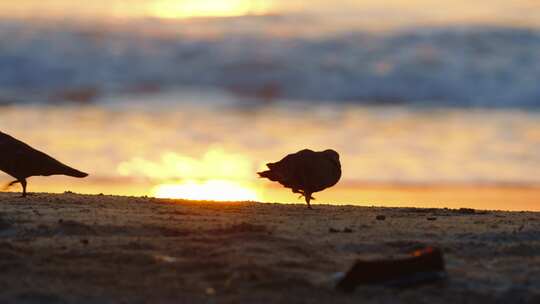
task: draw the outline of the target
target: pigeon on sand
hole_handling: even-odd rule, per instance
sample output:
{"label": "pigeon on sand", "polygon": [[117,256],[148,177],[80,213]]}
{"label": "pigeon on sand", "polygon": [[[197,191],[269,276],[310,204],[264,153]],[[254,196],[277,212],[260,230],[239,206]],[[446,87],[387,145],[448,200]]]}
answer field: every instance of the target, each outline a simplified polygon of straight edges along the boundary
{"label": "pigeon on sand", "polygon": [[33,148],[26,144],[4,133],[0,132],[0,170],[14,177],[16,180],[8,184],[7,187],[17,183],[21,183],[23,190],[22,197],[26,197],[26,189],[27,183],[26,179],[32,176],[40,176],[63,175],[80,178],[88,176],[88,174],[70,167],[60,162],[46,154]]}
{"label": "pigeon on sand", "polygon": [[298,193],[304,196],[309,209],[311,209],[310,199],[313,199],[312,194],[333,186],[338,182],[341,176],[341,165],[339,159],[339,154],[333,150],[328,150],[317,152],[308,149],[304,149],[296,153],[288,155],[278,162],[266,164],[269,170],[257,173],[262,178],[268,178],[269,180],[278,182],[285,187],[292,189],[293,193]]}

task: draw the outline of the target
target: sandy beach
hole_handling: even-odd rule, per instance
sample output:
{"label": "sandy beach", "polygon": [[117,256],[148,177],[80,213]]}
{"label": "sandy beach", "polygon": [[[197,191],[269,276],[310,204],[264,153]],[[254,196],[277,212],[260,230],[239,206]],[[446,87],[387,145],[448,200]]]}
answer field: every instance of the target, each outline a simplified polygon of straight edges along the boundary
{"label": "sandy beach", "polygon": [[[265,204],[249,202],[217,203],[99,195],[80,195],[69,192],[64,194],[33,194],[24,200],[15,193],[0,193],[0,303],[323,303],[479,303],[540,303],[540,214],[532,212],[511,212],[446,209],[392,208],[314,205],[315,210],[307,210],[304,204]],[[405,289],[373,286],[359,288],[352,294],[344,294],[333,289],[333,278],[336,273],[345,271],[358,259],[398,258],[426,245],[436,246],[444,252],[448,274],[447,280],[433,284]],[[383,214],[386,220],[376,220]]]}

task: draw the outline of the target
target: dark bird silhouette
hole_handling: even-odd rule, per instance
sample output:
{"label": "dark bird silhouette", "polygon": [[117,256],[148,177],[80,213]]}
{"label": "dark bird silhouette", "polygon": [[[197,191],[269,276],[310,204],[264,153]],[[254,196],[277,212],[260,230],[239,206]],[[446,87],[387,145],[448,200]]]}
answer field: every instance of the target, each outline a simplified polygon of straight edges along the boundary
{"label": "dark bird silhouette", "polygon": [[292,189],[293,193],[298,193],[305,197],[306,204],[311,210],[310,200],[314,199],[311,195],[316,192],[321,191],[334,185],[338,182],[341,176],[341,165],[339,159],[339,154],[333,150],[327,150],[320,152],[316,152],[308,149],[304,149],[296,153],[288,155],[278,162],[266,164],[269,170],[257,173],[262,178],[267,178],[272,181],[276,181],[287,188]]}
{"label": "dark bird silhouette", "polygon": [[46,154],[33,148],[26,144],[4,133],[0,132],[0,170],[14,177],[16,180],[8,184],[7,187],[17,183],[21,183],[23,190],[22,197],[26,197],[26,189],[27,183],[26,179],[32,176],[41,176],[64,175],[81,178],[88,176],[88,174],[77,170],[66,165],[60,162]]}

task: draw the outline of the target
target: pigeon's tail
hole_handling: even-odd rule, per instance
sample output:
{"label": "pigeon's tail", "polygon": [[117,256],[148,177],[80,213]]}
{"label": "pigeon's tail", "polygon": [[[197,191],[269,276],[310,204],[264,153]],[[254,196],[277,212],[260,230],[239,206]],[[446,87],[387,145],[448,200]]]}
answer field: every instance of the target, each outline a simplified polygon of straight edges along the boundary
{"label": "pigeon's tail", "polygon": [[256,173],[258,174],[260,178],[267,178],[272,181],[277,181],[278,179],[275,175],[271,170],[269,170],[265,171]]}
{"label": "pigeon's tail", "polygon": [[88,175],[87,173],[83,172],[67,166],[65,166],[62,171],[62,174],[73,177],[82,178],[87,177]]}

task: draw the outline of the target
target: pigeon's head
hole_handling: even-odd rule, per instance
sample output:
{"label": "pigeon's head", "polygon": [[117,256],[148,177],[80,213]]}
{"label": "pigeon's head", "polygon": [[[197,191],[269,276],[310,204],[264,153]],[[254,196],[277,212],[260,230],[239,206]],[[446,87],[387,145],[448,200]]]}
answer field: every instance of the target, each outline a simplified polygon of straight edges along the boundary
{"label": "pigeon's head", "polygon": [[329,149],[322,152],[325,157],[327,157],[338,164],[340,163],[339,160],[339,155],[335,150]]}

